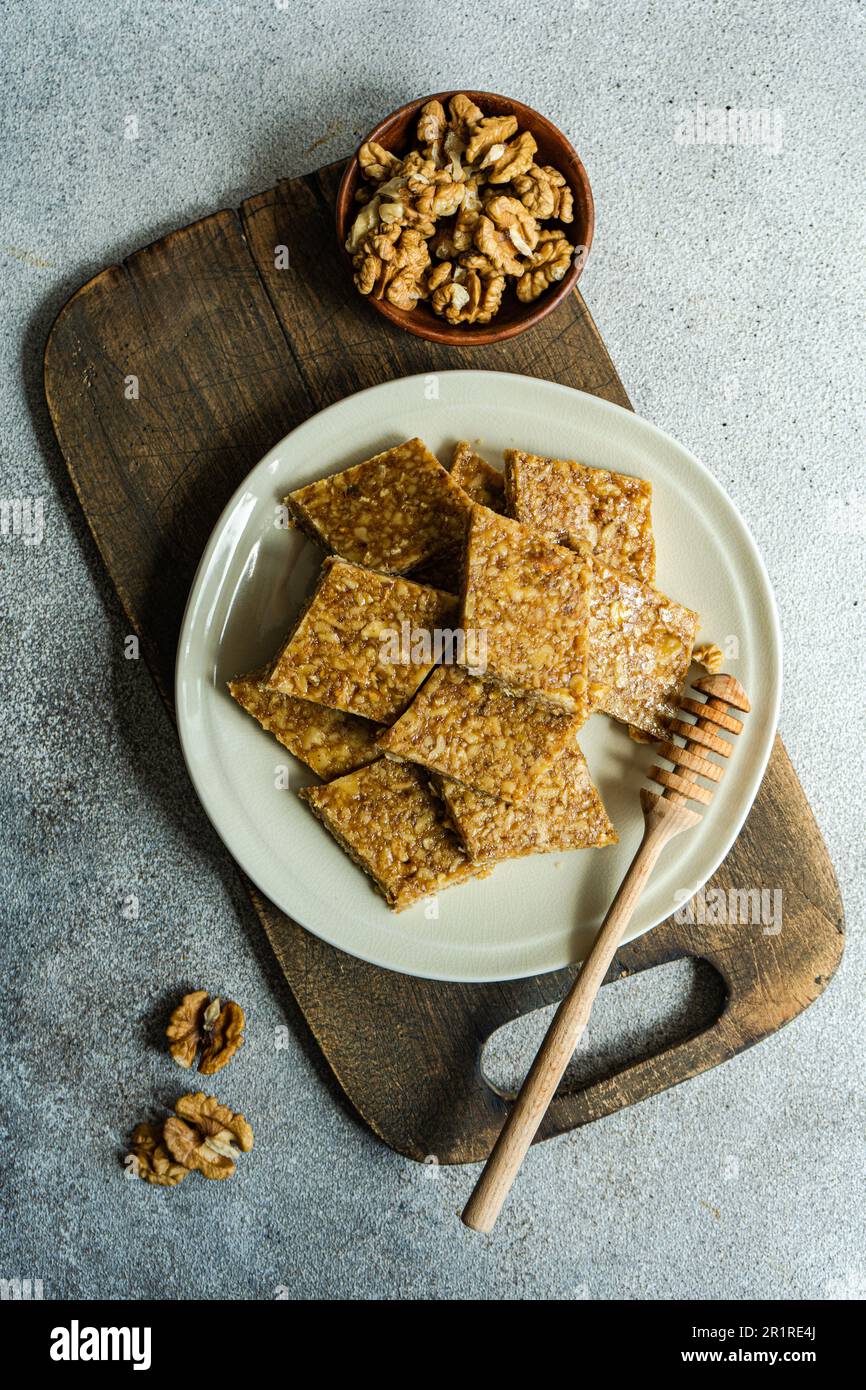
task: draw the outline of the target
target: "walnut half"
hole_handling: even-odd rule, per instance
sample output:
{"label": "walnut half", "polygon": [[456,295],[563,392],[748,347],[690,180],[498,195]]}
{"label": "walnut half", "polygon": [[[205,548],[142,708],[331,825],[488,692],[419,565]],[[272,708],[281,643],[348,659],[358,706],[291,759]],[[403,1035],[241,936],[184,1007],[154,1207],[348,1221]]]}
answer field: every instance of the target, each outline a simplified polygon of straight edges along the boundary
{"label": "walnut half", "polygon": [[371,182],[380,183],[393,176],[399,164],[397,157],[376,142],[366,142],[359,150],[359,161],[363,175]]}
{"label": "walnut half", "polygon": [[566,223],[573,221],[573,196],[563,176],[552,166],[539,166],[533,163],[526,172],[512,180],[514,193],[535,217],[541,220],[553,218]]}
{"label": "walnut half", "polygon": [[721,649],[715,644],[704,644],[694,648],[692,655],[693,662],[701,665],[711,673],[718,673],[723,665],[724,657]]}
{"label": "walnut half", "polygon": [[166,1147],[177,1163],[200,1172],[208,1179],[219,1180],[231,1177],[236,1170],[236,1158],[240,1152],[249,1152],[253,1147],[254,1138],[252,1128],[242,1115],[234,1113],[215,1098],[199,1092],[181,1096],[175,1104],[176,1114],[166,1119],[163,1132]]}
{"label": "walnut half", "polygon": [[525,303],[535,300],[552,284],[562,279],[567,272],[571,261],[572,247],[563,233],[556,231],[545,231],[540,234],[536,248],[527,263],[527,267],[517,282],[516,291],[518,299]]}
{"label": "walnut half", "polygon": [[152,1185],[168,1187],[175,1187],[189,1175],[190,1168],[173,1158],[165,1145],[163,1126],[144,1122],[136,1126],[133,1132],[130,1153],[136,1160],[135,1170],[138,1177]]}
{"label": "walnut half", "polygon": [[[429,275],[427,285],[434,310],[452,323],[489,323],[498,310],[505,287],[505,277],[497,272],[482,256],[461,257],[461,263],[455,270],[449,261],[440,263]],[[465,264],[466,260],[474,262],[470,267]]]}
{"label": "walnut half", "polygon": [[223,1004],[219,997],[211,999],[206,989],[187,993],[173,1012],[166,1030],[172,1056],[179,1065],[187,1069],[192,1066],[201,1048],[198,1070],[201,1074],[211,1075],[223,1069],[244,1042],[245,1015],[243,1009],[231,999]]}

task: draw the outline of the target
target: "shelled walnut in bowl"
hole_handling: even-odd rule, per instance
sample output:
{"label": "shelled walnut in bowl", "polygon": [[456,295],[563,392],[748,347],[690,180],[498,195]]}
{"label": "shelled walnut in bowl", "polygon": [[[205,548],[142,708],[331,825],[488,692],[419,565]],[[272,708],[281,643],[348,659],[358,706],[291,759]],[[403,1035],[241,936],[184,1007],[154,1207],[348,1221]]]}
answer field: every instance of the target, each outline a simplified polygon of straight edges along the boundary
{"label": "shelled walnut in bowl", "polygon": [[483,343],[514,336],[549,313],[578,280],[593,234],[593,203],[586,172],[568,141],[549,121],[521,103],[489,93],[450,92],[404,106],[372,132],[347,167],[338,194],[337,227],[358,290],[384,315],[412,333],[446,343]]}

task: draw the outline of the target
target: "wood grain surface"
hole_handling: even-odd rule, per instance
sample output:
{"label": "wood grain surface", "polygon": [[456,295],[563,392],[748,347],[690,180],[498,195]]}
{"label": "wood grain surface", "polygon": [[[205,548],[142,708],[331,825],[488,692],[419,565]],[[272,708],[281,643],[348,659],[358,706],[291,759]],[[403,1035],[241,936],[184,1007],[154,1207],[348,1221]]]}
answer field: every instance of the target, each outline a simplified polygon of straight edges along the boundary
{"label": "wood grain surface", "polygon": [[[249,470],[276,441],[311,413],[360,389],[400,375],[466,367],[520,372],[566,383],[627,407],[629,402],[585,303],[576,291],[545,321],[519,339],[480,348],[448,348],[402,333],[370,310],[349,281],[333,232],[333,201],[341,170],[335,166],[275,188],[172,234],[95,277],[68,301],[52,328],[45,354],[45,390],[57,438],[97,545],[164,700],[171,709],[175,651],[184,605],[199,557],[224,504]],[[576,970],[501,984],[463,985],[417,980],[367,965],[306,933],[246,885],[303,1015],[351,1104],[386,1144],[414,1158],[463,1163],[487,1156],[509,1105],[482,1077],[479,1058],[486,1039],[503,1024],[562,997]],[[609,981],[687,956],[708,961],[725,985],[721,1013],[706,1029],[583,1087],[558,1093],[538,1134],[541,1140],[614,1112],[711,1068],[767,1037],[802,1012],[824,990],[842,955],[843,913],[833,870],[807,801],[778,738],[760,794],[735,846],[709,887],[782,890],[782,931],[768,936],[761,926],[687,926],[670,920],[616,953]]]}

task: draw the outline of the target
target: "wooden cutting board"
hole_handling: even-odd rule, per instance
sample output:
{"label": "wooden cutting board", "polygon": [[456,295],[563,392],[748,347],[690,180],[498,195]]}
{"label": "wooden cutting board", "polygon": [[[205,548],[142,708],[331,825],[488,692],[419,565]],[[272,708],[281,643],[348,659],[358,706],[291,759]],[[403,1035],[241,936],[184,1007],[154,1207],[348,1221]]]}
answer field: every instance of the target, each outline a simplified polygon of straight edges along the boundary
{"label": "wooden cutting board", "polygon": [[[394,330],[356,294],[337,252],[331,211],[340,169],[333,166],[248,199],[239,212],[224,210],[169,235],[95,277],[67,302],[52,328],[45,354],[45,390],[56,435],[97,545],[165,703],[171,711],[175,650],[187,592],[209,534],[227,500],[250,469],[277,440],[315,411],[362,388],[412,373],[467,367],[518,372],[566,383],[628,407],[630,402],[579,292],[529,333],[505,344],[473,349],[443,348]],[[421,981],[368,965],[310,936],[246,885],[304,1017],[352,1106],[388,1145],[414,1158],[465,1163],[487,1155],[508,1104],[482,1077],[479,1062],[484,1043],[499,1026],[562,997],[575,970],[489,986]],[[767,936],[760,925],[686,927],[669,920],[619,952],[609,982],[682,957],[702,958],[722,977],[720,1016],[694,1036],[556,1098],[539,1135],[541,1140],[623,1108],[715,1066],[773,1033],[808,1007],[827,985],[842,955],[843,912],[828,853],[782,743],[777,739],[763,786],[739,839],[709,887],[782,890],[784,919],[781,933]]]}

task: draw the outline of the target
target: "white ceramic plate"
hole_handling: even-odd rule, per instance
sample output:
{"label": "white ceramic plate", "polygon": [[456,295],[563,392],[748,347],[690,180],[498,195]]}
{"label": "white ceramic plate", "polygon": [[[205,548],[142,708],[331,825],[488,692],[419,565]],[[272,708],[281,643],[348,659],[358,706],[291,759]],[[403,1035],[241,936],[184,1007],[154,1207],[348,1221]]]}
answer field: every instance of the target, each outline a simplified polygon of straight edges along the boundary
{"label": "white ceramic plate", "polygon": [[[491,877],[449,889],[434,902],[394,915],[294,792],[315,779],[228,697],[225,681],[268,660],[280,644],[318,567],[319,552],[297,532],[278,528],[278,504],[286,492],[417,434],[446,462],[456,439],[478,440],[480,451],[500,467],[503,448],[521,447],[645,477],[653,483],[659,588],[702,613],[700,640],[715,641],[727,651],[725,668],[740,678],[754,704],[722,783],[701,825],[666,850],[632,919],[631,936],[641,934],[672,913],[685,889],[694,891],[711,876],[733,843],[757,792],[772,746],[780,695],[780,637],[774,601],[764,566],[744,522],[717,482],[687,450],[654,426],[619,407],[558,384],[504,373],[457,371],[390,381],[341,401],[308,420],[278,444],[251,472],[221,515],[199,566],[185,614],[177,662],[176,699],[182,747],[197,793],[222,839],[252,881],[288,915],[321,938],[367,961],[413,975],[460,981],[492,981],[554,970],[582,958],[639,842],[642,826],[638,792],[653,751],[630,740],[623,726],[593,715],[580,736],[589,766],[621,838],[617,847],[523,858],[497,867]],[[276,787],[278,767],[288,768],[288,787]]]}

